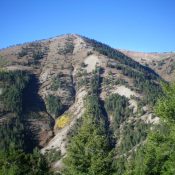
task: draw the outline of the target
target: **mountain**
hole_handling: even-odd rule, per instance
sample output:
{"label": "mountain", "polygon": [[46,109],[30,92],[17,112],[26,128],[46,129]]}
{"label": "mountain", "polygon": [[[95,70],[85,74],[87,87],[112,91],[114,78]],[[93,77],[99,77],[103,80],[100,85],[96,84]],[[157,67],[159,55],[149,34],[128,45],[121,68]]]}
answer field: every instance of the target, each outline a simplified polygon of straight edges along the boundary
{"label": "mountain", "polygon": [[[163,93],[159,82],[173,79],[174,66],[173,68],[175,53],[153,54],[146,54],[113,49],[109,46],[97,41],[75,34],[67,34],[45,40],[36,41],[3,49],[0,52],[0,92],[1,96],[0,103],[0,117],[1,131],[4,130],[4,124],[9,134],[0,134],[1,140],[5,140],[0,146],[4,150],[4,144],[10,145],[9,138],[13,138],[15,143],[21,138],[15,137],[22,132],[25,136],[22,139],[24,152],[31,152],[36,146],[41,149],[41,153],[46,155],[54,171],[58,171],[64,167],[63,159],[66,157],[67,150],[76,136],[79,137],[80,131],[82,131],[81,125],[88,127],[86,124],[82,124],[85,120],[83,116],[88,113],[88,115],[94,115],[91,122],[97,119],[96,128],[100,127],[104,128],[105,132],[108,136],[116,159],[123,157],[129,158],[136,149],[146,140],[148,131],[150,126],[159,124],[159,118],[153,114],[153,107],[158,97]],[[23,127],[19,132],[19,126],[14,124],[18,118]],[[16,133],[13,136],[13,124],[15,129]],[[86,101],[90,97],[91,104]],[[97,123],[102,120],[103,125]],[[97,116],[97,111],[100,111]]]}
{"label": "mountain", "polygon": [[120,50],[121,52],[130,57],[141,64],[151,68],[152,69],[163,78],[167,81],[172,81],[174,80],[175,66],[175,53],[173,52],[155,53],[151,53],[137,52],[124,50]]}

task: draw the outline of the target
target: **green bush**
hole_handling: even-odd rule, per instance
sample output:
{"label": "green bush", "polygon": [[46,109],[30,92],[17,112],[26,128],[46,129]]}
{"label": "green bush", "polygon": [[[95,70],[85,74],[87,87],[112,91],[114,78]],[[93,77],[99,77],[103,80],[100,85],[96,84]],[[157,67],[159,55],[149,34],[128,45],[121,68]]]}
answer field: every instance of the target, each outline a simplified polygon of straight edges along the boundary
{"label": "green bush", "polygon": [[52,80],[51,89],[51,90],[55,91],[59,89],[61,86],[61,82],[59,78],[57,77],[56,77]]}
{"label": "green bush", "polygon": [[45,157],[47,158],[48,162],[52,163],[61,159],[61,151],[56,149],[52,149],[50,150],[45,153]]}
{"label": "green bush", "polygon": [[46,105],[49,113],[53,115],[55,118],[61,114],[63,109],[63,106],[59,97],[51,95],[49,95],[46,99]]}
{"label": "green bush", "polygon": [[64,47],[59,49],[58,53],[59,51],[59,53],[64,55],[68,54],[72,54],[74,49],[74,44],[71,42],[66,42]]}

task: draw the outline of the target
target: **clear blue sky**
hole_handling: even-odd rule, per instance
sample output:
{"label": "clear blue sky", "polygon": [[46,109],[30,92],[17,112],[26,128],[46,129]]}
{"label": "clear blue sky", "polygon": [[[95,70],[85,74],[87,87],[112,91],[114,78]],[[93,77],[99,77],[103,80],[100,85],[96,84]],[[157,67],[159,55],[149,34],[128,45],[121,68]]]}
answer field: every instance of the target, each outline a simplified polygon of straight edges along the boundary
{"label": "clear blue sky", "polygon": [[36,40],[43,39],[66,33],[77,33],[106,43],[116,48],[122,48],[132,50],[151,52],[175,51],[175,0],[0,0],[0,8],[1,6],[0,15],[1,19],[0,36],[0,48],[6,47],[10,45]]}

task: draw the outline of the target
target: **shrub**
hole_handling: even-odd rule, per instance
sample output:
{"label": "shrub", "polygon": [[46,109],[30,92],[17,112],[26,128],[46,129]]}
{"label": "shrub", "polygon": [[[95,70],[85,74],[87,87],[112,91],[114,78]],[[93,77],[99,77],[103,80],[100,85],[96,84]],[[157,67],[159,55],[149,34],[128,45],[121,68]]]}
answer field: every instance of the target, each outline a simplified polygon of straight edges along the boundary
{"label": "shrub", "polygon": [[20,52],[18,54],[19,57],[23,57],[27,55],[28,53],[28,47],[22,47]]}
{"label": "shrub", "polygon": [[52,163],[61,159],[61,151],[56,149],[53,149],[49,150],[49,151],[45,153],[45,155],[47,158],[48,162]]}
{"label": "shrub", "polygon": [[93,52],[92,51],[88,51],[87,54],[87,56],[89,56],[93,54]]}
{"label": "shrub", "polygon": [[81,64],[81,67],[85,68],[87,66],[83,61]]}
{"label": "shrub", "polygon": [[70,119],[69,116],[65,115],[61,116],[61,117],[57,119],[56,123],[56,127],[60,129],[65,127],[66,125],[70,123]]}
{"label": "shrub", "polygon": [[50,95],[46,98],[46,105],[49,112],[50,113],[55,117],[61,114],[63,108],[60,98],[56,96]]}
{"label": "shrub", "polygon": [[59,54],[63,54],[64,55],[70,53],[68,54],[72,54],[74,49],[74,46],[72,42],[66,42],[65,46],[63,47],[65,48],[60,48],[58,52]]}
{"label": "shrub", "polygon": [[59,89],[58,88],[62,87],[61,86],[61,82],[59,78],[57,77],[55,77],[52,81],[51,90],[55,91]]}
{"label": "shrub", "polygon": [[41,51],[35,51],[34,50],[33,55],[34,60],[39,60],[43,58],[43,52]]}

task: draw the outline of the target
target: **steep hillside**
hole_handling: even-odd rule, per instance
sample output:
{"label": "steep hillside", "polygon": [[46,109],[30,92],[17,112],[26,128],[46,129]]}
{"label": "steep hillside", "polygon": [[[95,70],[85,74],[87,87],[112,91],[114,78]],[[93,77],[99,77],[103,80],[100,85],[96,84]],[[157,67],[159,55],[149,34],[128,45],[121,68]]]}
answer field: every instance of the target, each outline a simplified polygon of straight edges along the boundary
{"label": "steep hillside", "polygon": [[134,59],[134,60],[139,62],[140,64],[145,65],[149,67],[159,74],[159,75],[167,81],[172,81],[174,80],[175,66],[175,54],[174,52],[156,53],[149,53],[137,52],[124,50],[120,50],[121,52]]}
{"label": "steep hillside", "polygon": [[[4,123],[9,124],[12,119],[19,117],[24,126],[26,133],[25,140],[29,150],[36,146],[40,146],[42,154],[46,154],[52,167],[56,171],[64,167],[63,159],[66,157],[67,150],[76,136],[79,137],[78,132],[84,130],[81,126],[86,126],[87,122],[84,116],[86,114],[93,116],[91,122],[97,122],[97,125],[91,129],[95,131],[98,127],[104,127],[104,135],[108,135],[111,143],[110,149],[115,149],[114,158],[118,159],[123,156],[128,158],[137,147],[145,141],[150,125],[159,123],[159,118],[153,115],[152,108],[157,98],[162,92],[159,83],[162,79],[158,76],[159,71],[154,72],[151,68],[137,62],[125,54],[102,43],[77,35],[64,35],[53,38],[24,44],[1,50],[0,53],[0,93],[2,98],[0,100],[0,122],[2,127]],[[20,94],[20,98],[16,100],[16,96],[8,96],[9,92],[14,90],[11,85],[15,87]],[[20,111],[13,110],[16,104],[19,104]],[[90,104],[85,102],[91,97]],[[24,78],[24,86],[20,87]],[[93,106],[92,103],[97,108],[92,110]],[[98,122],[102,120],[104,125]],[[7,107],[10,100],[12,103]],[[3,134],[2,138],[6,137]]]}

